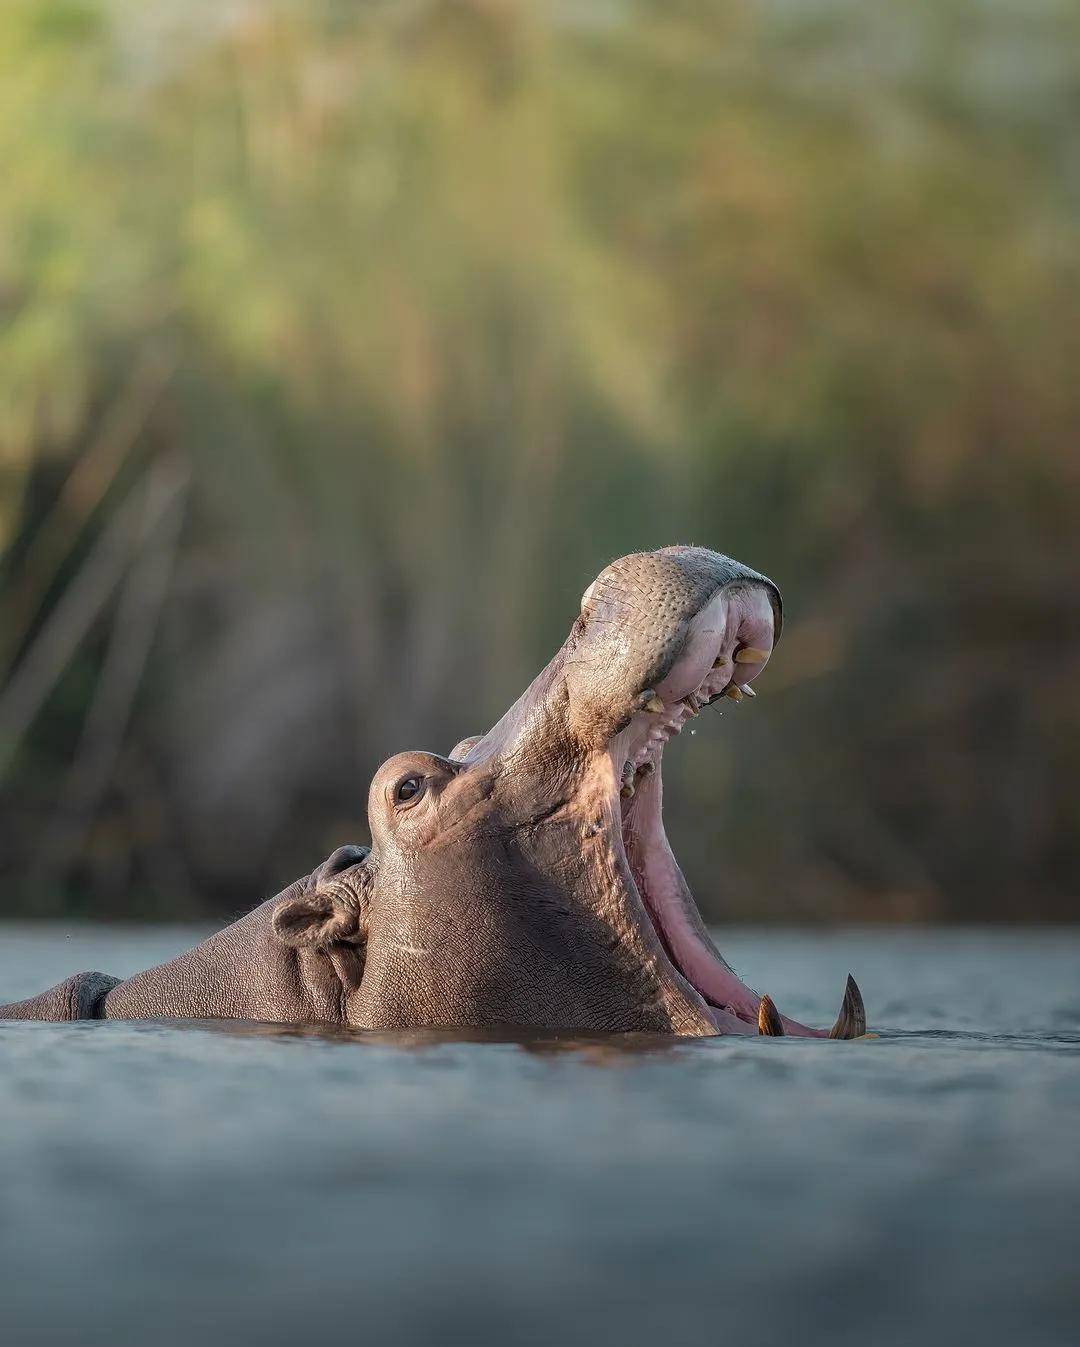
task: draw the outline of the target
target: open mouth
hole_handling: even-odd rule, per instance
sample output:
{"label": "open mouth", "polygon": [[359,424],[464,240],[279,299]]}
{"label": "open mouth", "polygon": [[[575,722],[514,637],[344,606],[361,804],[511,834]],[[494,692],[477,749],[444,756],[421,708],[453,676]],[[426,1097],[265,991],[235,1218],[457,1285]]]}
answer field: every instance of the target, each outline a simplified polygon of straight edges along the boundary
{"label": "open mouth", "polygon": [[663,682],[642,694],[640,710],[611,742],[612,762],[619,782],[622,844],[642,904],[671,963],[705,1001],[719,1033],[855,1038],[866,1032],[865,1012],[859,988],[849,975],[839,1017],[831,1030],[811,1028],[780,1014],[769,996],[760,996],[735,975],[713,943],[667,840],[662,817],[662,758],[665,747],[712,702],[722,698],[735,703],[755,695],[752,684],[770,658],[775,634],[772,603],[764,587],[738,584],[721,589],[691,622],[681,653]]}

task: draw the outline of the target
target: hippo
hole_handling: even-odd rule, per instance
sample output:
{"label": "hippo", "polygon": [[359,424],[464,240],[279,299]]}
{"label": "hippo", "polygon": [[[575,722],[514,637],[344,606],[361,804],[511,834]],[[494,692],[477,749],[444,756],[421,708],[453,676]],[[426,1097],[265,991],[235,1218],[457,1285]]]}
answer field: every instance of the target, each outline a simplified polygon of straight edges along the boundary
{"label": "hippo", "polygon": [[125,980],[84,972],[29,1000],[0,1007],[0,1018],[37,1020],[203,1018],[330,1024],[366,1030],[478,1028],[551,1033],[646,1033],[687,1036],[738,1034],[857,1038],[867,1032],[862,996],[850,975],[833,1028],[815,1029],[788,1018],[739,979],[712,942],[666,837],[662,813],[662,760],[666,745],[712,701],[749,699],[782,631],[781,593],[769,578],[726,556],[694,545],[626,555],[607,566],[585,591],[569,636],[551,661],[489,732],[460,741],[447,756],[410,750],[390,758],[374,774],[367,803],[371,846],[343,845],[310,874],[180,957]]}

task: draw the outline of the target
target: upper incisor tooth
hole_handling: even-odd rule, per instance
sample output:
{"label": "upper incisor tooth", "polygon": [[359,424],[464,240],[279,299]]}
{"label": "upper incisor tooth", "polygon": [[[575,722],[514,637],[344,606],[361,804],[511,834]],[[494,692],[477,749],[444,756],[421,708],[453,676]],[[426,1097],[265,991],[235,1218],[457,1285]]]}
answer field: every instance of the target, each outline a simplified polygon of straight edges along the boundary
{"label": "upper incisor tooth", "polygon": [[769,652],[762,649],[751,647],[744,647],[735,653],[734,657],[735,663],[759,663],[768,658]]}
{"label": "upper incisor tooth", "polygon": [[665,709],[663,701],[654,693],[644,704],[644,709],[654,713],[662,713]]}

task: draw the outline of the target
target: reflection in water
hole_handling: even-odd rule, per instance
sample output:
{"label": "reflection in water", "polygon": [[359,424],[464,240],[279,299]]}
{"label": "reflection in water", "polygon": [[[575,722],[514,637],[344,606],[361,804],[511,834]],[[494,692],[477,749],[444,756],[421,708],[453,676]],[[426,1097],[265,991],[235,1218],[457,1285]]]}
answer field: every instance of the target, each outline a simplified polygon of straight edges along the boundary
{"label": "reflection in water", "polygon": [[190,1019],[147,1021],[165,1028],[180,1030],[189,1029],[235,1036],[275,1040],[314,1039],[357,1046],[394,1048],[409,1052],[422,1052],[453,1044],[489,1044],[517,1046],[526,1052],[541,1055],[572,1054],[597,1063],[614,1062],[634,1055],[670,1053],[694,1041],[661,1034],[627,1033],[577,1035],[512,1029],[466,1027],[370,1031],[325,1024],[287,1024],[240,1020]]}
{"label": "reflection in water", "polygon": [[791,1037],[782,1040],[748,1037],[683,1038],[669,1035],[641,1033],[581,1034],[534,1031],[520,1029],[459,1027],[372,1031],[321,1023],[297,1024],[208,1018],[204,1019],[162,1019],[138,1022],[167,1030],[205,1032],[275,1041],[309,1040],[363,1047],[391,1048],[413,1053],[431,1051],[450,1045],[487,1045],[514,1046],[529,1054],[556,1056],[569,1053],[586,1062],[609,1064],[643,1057],[699,1050],[756,1051],[848,1052],[874,1043],[945,1045],[974,1048],[984,1045],[1004,1049],[1036,1048],[1042,1051],[1080,1047],[1080,1033],[1012,1034],[936,1029],[872,1032],[857,1040],[843,1041]]}

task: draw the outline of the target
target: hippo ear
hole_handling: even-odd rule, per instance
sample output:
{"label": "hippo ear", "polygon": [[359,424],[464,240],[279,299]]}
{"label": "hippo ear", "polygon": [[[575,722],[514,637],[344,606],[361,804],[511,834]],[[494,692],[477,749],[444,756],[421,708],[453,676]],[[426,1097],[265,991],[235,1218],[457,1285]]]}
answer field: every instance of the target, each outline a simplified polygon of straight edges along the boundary
{"label": "hippo ear", "polygon": [[368,900],[372,876],[367,864],[354,864],[347,873],[333,871],[333,857],[311,877],[316,882],[309,890],[283,896],[272,911],[272,926],[276,935],[285,945],[295,948],[324,948],[334,944],[363,944],[366,938]]}
{"label": "hippo ear", "polygon": [[335,943],[354,942],[359,938],[359,913],[342,907],[331,893],[316,891],[296,898],[281,900],[273,910],[272,923],[275,934],[284,944],[296,948],[322,948]]}

